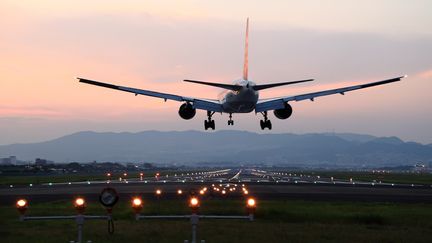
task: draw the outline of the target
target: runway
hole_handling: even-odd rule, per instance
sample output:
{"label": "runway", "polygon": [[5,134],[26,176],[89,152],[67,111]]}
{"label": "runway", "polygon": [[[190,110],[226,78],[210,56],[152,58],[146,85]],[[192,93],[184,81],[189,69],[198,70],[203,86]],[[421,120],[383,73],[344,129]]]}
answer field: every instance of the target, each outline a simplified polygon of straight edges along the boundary
{"label": "runway", "polygon": [[[116,188],[121,200],[129,200],[132,196],[139,195],[148,200],[180,198],[177,194],[178,188],[183,191],[183,197],[192,192],[197,193],[204,188],[208,189],[203,196],[207,198],[237,198],[247,196],[253,196],[262,200],[292,200],[374,202],[432,203],[432,187],[428,185],[383,183],[346,180],[339,180],[335,178],[322,178],[318,175],[314,176],[284,172],[272,172],[255,170],[233,169],[223,170],[182,173],[157,177],[111,178],[101,181],[88,181],[40,184],[40,185],[12,186],[0,188],[0,204],[5,205],[14,203],[17,198],[25,197],[34,202],[43,202],[64,199],[71,199],[78,195],[84,196],[90,201],[96,201],[101,190],[106,187]],[[156,189],[162,190],[162,194],[156,198],[155,194]],[[248,190],[248,195],[244,195],[244,190]]]}

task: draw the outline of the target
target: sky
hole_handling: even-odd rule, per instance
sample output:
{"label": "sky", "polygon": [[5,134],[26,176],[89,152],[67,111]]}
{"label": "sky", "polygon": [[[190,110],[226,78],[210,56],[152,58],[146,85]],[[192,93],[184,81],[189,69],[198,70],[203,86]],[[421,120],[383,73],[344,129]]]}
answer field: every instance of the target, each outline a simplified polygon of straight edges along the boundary
{"label": "sky", "polygon": [[[157,99],[78,83],[76,76],[127,86],[202,98],[216,98],[222,89],[181,82],[184,78],[229,83],[242,76],[244,36],[246,18],[250,16],[249,67],[249,79],[257,83],[266,83],[314,78],[315,82],[266,90],[260,93],[260,98],[291,95],[408,75],[402,82],[348,93],[344,96],[337,95],[319,98],[314,101],[293,102],[293,116],[286,120],[279,120],[270,114],[273,125],[272,133],[352,132],[380,136],[397,136],[404,140],[432,144],[432,97],[430,93],[432,87],[432,1],[425,0],[301,1],[257,1],[215,1],[197,0],[175,1],[124,1],[100,0],[88,1],[0,0],[0,144],[23,143],[45,141],[78,131],[119,132],[134,132],[148,130],[203,130],[204,111],[199,111],[193,120],[182,120],[177,113],[181,103]],[[235,127],[227,127],[227,115],[215,114],[216,129],[233,129],[262,133],[259,126],[260,114],[234,114]]]}

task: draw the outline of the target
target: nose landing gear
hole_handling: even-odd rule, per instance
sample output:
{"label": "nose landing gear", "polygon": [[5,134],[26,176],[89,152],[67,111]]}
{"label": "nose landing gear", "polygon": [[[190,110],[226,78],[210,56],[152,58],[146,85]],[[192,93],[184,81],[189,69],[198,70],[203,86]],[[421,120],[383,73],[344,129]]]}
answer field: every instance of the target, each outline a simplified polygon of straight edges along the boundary
{"label": "nose landing gear", "polygon": [[207,112],[208,119],[204,121],[204,126],[205,130],[208,130],[210,128],[213,130],[215,130],[215,122],[216,121],[212,120],[212,115],[216,112],[208,111]]}
{"label": "nose landing gear", "polygon": [[229,117],[228,124],[229,125],[233,126],[234,125],[234,121],[232,119],[232,113],[229,113]]}
{"label": "nose landing gear", "polygon": [[262,130],[265,130],[263,129],[268,128],[270,130],[272,129],[272,125],[270,120],[269,120],[267,115],[267,111],[265,111],[260,113],[264,116],[264,120],[260,120],[260,125]]}

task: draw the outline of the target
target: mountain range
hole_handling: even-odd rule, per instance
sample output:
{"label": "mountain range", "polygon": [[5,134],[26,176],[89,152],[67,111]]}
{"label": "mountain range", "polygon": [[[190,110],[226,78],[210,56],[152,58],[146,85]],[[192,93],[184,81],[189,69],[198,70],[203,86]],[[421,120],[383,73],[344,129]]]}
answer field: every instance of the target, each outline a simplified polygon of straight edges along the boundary
{"label": "mountain range", "polygon": [[187,131],[172,131],[168,132],[154,131],[146,131],[135,133],[100,133],[88,131],[75,133],[49,141],[36,143],[4,145],[0,147],[0,157],[16,156],[21,160],[33,160],[37,158],[43,158],[57,162],[89,162],[93,161],[171,163],[182,164],[186,165],[212,163],[222,163],[307,166],[326,165],[343,167],[412,165],[419,162],[428,163],[432,161],[432,144],[426,145],[413,142],[405,142],[396,137],[378,137],[367,135],[345,133],[285,134],[261,134],[243,131],[226,130],[213,132]]}

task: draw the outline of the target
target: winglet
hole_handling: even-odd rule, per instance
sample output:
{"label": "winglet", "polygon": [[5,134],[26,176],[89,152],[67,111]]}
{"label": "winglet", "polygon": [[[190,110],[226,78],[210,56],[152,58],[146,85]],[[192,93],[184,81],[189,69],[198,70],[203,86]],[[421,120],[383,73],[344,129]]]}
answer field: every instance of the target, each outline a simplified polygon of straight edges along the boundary
{"label": "winglet", "polygon": [[244,61],[243,74],[243,78],[244,80],[248,80],[248,48],[249,24],[249,17],[247,18],[246,29],[245,46]]}

